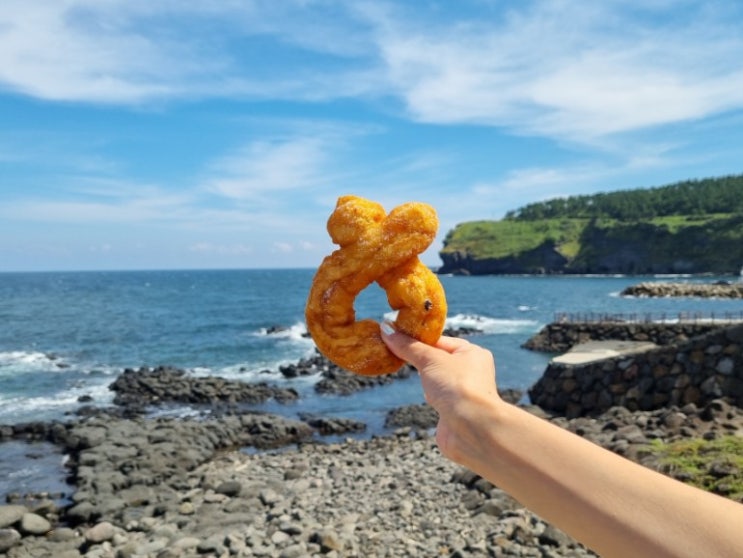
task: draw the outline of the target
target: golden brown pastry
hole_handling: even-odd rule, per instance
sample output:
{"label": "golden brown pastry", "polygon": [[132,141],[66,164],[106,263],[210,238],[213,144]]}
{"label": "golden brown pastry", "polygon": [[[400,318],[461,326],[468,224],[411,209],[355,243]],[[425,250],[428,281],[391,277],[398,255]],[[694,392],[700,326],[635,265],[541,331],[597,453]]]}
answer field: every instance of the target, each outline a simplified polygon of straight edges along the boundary
{"label": "golden brown pastry", "polygon": [[355,196],[341,196],[327,223],[327,228],[333,242],[340,247],[323,260],[314,277],[305,310],[307,327],[320,352],[340,367],[362,375],[379,375],[395,372],[404,362],[391,353],[382,340],[378,324],[372,320],[356,321],[354,303],[355,297],[375,280],[386,292],[390,307],[398,312],[394,325],[396,329],[431,345],[437,342],[443,330],[447,314],[447,307],[443,289],[437,277],[419,260],[418,255],[432,243],[438,227],[436,211],[428,204],[412,202],[397,206],[388,215],[380,204]]}

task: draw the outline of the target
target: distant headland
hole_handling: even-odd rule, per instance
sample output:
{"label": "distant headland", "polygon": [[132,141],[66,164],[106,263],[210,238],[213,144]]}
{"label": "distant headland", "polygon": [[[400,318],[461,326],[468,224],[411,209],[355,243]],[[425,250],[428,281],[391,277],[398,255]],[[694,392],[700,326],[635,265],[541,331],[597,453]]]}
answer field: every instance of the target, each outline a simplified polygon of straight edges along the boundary
{"label": "distant headland", "polygon": [[527,205],[509,213],[501,220],[462,222],[447,233],[440,255],[443,263],[438,273],[470,275],[501,274],[739,274],[743,265],[743,174],[730,176],[685,181],[665,186],[559,198]]}

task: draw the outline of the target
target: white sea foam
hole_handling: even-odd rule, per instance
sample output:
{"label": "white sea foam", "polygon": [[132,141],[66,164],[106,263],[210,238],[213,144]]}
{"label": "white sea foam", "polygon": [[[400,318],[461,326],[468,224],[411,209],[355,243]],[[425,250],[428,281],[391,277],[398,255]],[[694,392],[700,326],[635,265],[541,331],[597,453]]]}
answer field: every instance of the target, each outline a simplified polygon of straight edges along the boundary
{"label": "white sea foam", "polygon": [[92,397],[94,403],[99,406],[111,403],[114,394],[108,388],[107,384],[97,385],[87,384],[83,386],[76,386],[49,396],[25,397],[17,397],[5,398],[0,395],[0,423],[13,422],[19,419],[45,419],[55,417],[62,412],[76,408],[80,397],[84,395]]}
{"label": "white sea foam", "polygon": [[254,336],[263,338],[270,349],[266,351],[264,359],[258,356],[247,362],[240,362],[219,367],[200,367],[188,369],[195,375],[200,376],[214,375],[230,379],[236,379],[246,381],[270,381],[284,378],[279,369],[283,366],[294,364],[300,359],[312,356],[315,352],[315,343],[307,333],[307,326],[302,322],[298,322],[287,328],[277,328],[274,332],[264,327],[253,333]]}
{"label": "white sea foam", "polygon": [[515,319],[501,319],[475,314],[458,314],[447,318],[446,326],[453,329],[460,328],[472,328],[483,332],[487,334],[509,334],[526,332],[531,331],[538,326],[539,322],[535,320]]}
{"label": "white sea foam", "polygon": [[[97,405],[110,403],[114,395],[108,388],[111,375],[118,373],[118,369],[111,366],[87,366],[53,354],[35,351],[5,351],[0,354],[0,423],[37,419],[42,420],[56,417],[79,406],[79,397],[90,396]],[[19,386],[19,378],[23,378],[20,382],[26,386],[25,393],[19,393],[17,387],[10,392],[2,393],[4,382]],[[49,392],[49,385],[59,385],[59,391]],[[81,375],[91,377],[83,379]],[[38,395],[43,391],[45,395]]]}
{"label": "white sea foam", "polygon": [[[280,360],[264,361],[254,361],[247,363],[240,363],[226,366],[216,369],[201,369],[193,373],[202,376],[216,375],[224,378],[255,382],[268,381],[268,382],[285,379],[284,375],[280,372],[280,368],[284,366],[295,365],[300,358],[306,355],[300,355],[295,358],[285,358]],[[315,375],[295,378],[294,381],[300,383],[313,383],[318,380]]]}
{"label": "white sea foam", "polygon": [[283,338],[301,341],[306,340],[307,328],[303,322],[298,322],[287,328],[278,328],[275,330],[269,332],[269,328],[260,328],[255,334],[261,336],[269,336],[273,338]]}
{"label": "white sea foam", "polygon": [[5,351],[0,353],[0,374],[7,372],[16,373],[47,371],[62,371],[68,365],[64,360],[54,355],[50,355],[42,352],[28,351]]}
{"label": "white sea foam", "polygon": [[[513,319],[500,319],[474,314],[460,314],[462,313],[447,317],[445,326],[452,329],[463,328],[470,328],[478,330],[488,334],[505,334],[527,332],[531,331],[540,323],[535,320]],[[392,311],[385,314],[384,319],[393,322],[397,316],[397,312]],[[528,311],[535,308],[525,306],[518,309],[521,311]]]}

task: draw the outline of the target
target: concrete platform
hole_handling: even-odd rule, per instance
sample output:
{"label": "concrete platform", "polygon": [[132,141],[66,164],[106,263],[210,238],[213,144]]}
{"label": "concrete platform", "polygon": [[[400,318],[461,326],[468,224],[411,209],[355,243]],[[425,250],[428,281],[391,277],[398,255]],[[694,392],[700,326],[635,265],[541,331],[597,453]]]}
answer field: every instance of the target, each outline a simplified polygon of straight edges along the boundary
{"label": "concrete platform", "polygon": [[657,344],[650,342],[610,340],[606,341],[590,341],[576,345],[566,353],[552,359],[551,362],[555,363],[571,365],[578,365],[600,360],[636,353],[644,352],[651,349],[657,348]]}

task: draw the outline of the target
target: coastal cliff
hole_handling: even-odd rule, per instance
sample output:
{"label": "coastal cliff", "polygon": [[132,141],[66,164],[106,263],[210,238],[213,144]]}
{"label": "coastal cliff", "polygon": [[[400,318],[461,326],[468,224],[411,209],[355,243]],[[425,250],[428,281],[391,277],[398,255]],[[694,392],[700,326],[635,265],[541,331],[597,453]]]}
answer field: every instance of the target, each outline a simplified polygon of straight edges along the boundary
{"label": "coastal cliff", "polygon": [[[439,273],[482,275],[487,274],[701,274],[737,274],[743,264],[743,215],[716,217],[700,222],[691,220],[677,225],[674,229],[663,223],[644,222],[606,223],[582,219],[564,219],[557,221],[537,221],[530,223],[532,231],[523,235],[519,245],[513,243],[513,224],[507,221],[494,221],[485,226],[483,222],[462,224],[449,233],[439,254],[443,263]],[[553,229],[565,231],[559,236],[552,234]]]}
{"label": "coastal cliff", "polygon": [[468,275],[499,274],[738,274],[743,264],[743,202],[738,201],[743,183],[743,175],[643,190],[621,191],[608,194],[571,197],[526,206],[497,221],[476,221],[461,223],[447,233],[439,255],[443,263],[438,272]]}

